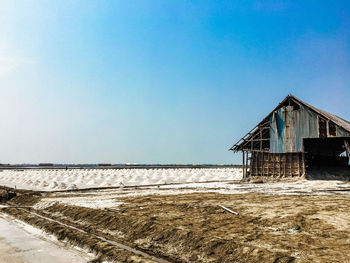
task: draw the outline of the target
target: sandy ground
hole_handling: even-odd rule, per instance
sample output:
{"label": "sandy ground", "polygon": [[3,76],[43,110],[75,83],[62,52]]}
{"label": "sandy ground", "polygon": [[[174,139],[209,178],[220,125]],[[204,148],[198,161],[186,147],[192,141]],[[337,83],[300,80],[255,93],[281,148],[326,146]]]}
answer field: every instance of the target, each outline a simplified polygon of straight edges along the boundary
{"label": "sandy ground", "polygon": [[65,263],[69,262],[74,263],[85,263],[93,258],[93,257],[78,251],[64,247],[58,242],[53,240],[36,229],[28,225],[21,223],[15,223],[11,218],[2,216],[0,214],[0,262],[5,263]]}
{"label": "sandy ground", "polygon": [[[27,194],[11,199],[12,204],[32,206],[31,211],[112,241],[118,242],[171,262],[349,262],[350,240],[350,183],[341,181],[300,180],[291,182],[282,181],[278,182],[236,183],[222,182],[167,185],[156,187],[141,187],[94,191],[50,193],[34,196]],[[6,213],[55,235],[59,239],[69,239],[75,245],[88,248],[102,255],[96,262],[101,262],[106,259],[121,262],[151,262],[116,249],[107,244],[103,244],[90,237],[43,220],[22,210],[10,209],[1,209]],[[224,206],[239,213],[238,217],[226,211],[218,205]]]}

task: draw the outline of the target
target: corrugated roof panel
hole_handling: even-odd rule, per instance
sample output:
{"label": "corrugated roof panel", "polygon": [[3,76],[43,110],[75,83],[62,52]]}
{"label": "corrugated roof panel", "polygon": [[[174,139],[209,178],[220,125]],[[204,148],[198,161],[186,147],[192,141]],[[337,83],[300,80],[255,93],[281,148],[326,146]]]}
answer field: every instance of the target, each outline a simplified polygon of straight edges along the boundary
{"label": "corrugated roof panel", "polygon": [[[336,125],[336,136],[346,137],[350,135],[350,122],[335,115],[319,109],[306,103],[292,95],[289,95],[270,113],[249,133],[244,138],[248,138],[254,134],[256,128],[262,123],[266,121],[270,121],[270,152],[280,153],[287,151],[296,151],[294,152],[302,151],[303,143],[303,138],[318,138],[318,115],[325,119],[332,122]],[[283,115],[281,110],[283,106],[287,106],[292,101],[300,106],[299,110],[288,111],[288,115]],[[248,141],[242,139],[229,149],[231,150],[238,151],[242,149],[241,146]],[[292,127],[287,132],[287,143],[284,136],[286,136],[285,127],[286,116],[288,116],[287,125]]]}

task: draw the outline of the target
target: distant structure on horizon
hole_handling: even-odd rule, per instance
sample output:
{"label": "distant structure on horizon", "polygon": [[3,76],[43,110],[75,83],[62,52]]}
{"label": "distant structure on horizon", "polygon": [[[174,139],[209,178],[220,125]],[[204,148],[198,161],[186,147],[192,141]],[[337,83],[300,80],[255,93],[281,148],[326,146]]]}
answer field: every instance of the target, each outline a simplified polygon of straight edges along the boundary
{"label": "distant structure on horizon", "polygon": [[282,102],[259,123],[233,146],[229,149],[235,152],[243,152],[243,177],[252,176],[304,176],[314,168],[318,169],[321,168],[349,167],[350,145],[350,122],[339,117],[312,106],[306,103],[292,95],[288,95]]}

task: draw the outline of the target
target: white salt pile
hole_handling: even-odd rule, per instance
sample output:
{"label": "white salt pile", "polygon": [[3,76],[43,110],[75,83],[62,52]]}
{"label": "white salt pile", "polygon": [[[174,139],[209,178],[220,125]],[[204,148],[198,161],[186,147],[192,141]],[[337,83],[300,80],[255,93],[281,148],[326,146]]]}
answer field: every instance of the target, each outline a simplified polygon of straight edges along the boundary
{"label": "white salt pile", "polygon": [[5,170],[0,173],[0,185],[24,189],[39,190],[55,190],[76,189],[98,187],[153,185],[163,184],[184,183],[206,182],[211,181],[240,180],[242,177],[242,170],[239,168],[182,168],[166,169],[162,168],[160,169],[101,169],[97,170],[93,169],[51,170],[23,170],[19,171],[13,170]]}

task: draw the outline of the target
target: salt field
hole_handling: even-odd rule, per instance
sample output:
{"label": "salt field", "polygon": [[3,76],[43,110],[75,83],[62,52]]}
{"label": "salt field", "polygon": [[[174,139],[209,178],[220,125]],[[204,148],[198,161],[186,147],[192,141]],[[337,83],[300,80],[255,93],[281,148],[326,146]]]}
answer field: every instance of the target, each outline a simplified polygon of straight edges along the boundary
{"label": "salt field", "polygon": [[97,190],[84,192],[60,192],[52,195],[48,198],[43,198],[33,207],[36,209],[42,209],[60,203],[64,204],[84,207],[88,207],[96,209],[107,208],[116,208],[123,204],[125,198],[154,195],[176,195],[205,193],[230,194],[230,195],[245,194],[284,195],[327,195],[336,193],[350,195],[349,189],[350,183],[336,180],[329,181],[300,179],[300,180],[292,182],[249,183],[229,182],[230,181],[223,182],[183,183],[168,185],[151,186]]}
{"label": "salt field", "polygon": [[[320,180],[301,178],[274,178],[277,180],[242,180],[242,170],[238,168],[166,168],[152,169],[51,169],[5,170],[0,173],[0,183],[9,186],[16,186],[18,194],[0,207],[3,214],[16,220],[30,224],[33,228],[28,235],[13,228],[4,233],[4,238],[0,240],[0,244],[4,249],[0,252],[0,256],[7,256],[14,250],[18,251],[14,262],[63,262],[78,262],[82,258],[93,258],[93,262],[181,262],[226,262],[226,256],[233,262],[238,258],[243,262],[274,262],[281,257],[281,250],[287,262],[313,262],[315,258],[321,258],[321,262],[332,262],[333,258],[340,258],[339,262],[346,262],[349,244],[346,238],[349,234],[349,206],[350,182],[341,180]],[[50,242],[38,243],[35,233],[36,228],[57,240],[65,240],[61,245],[74,250],[61,253],[55,260],[45,261],[50,258],[43,256],[37,261],[40,250],[36,244],[46,248]],[[325,232],[330,233],[326,247],[322,239]],[[223,253],[227,248],[244,252],[227,254]],[[6,222],[0,220],[0,228],[9,229]],[[20,188],[45,191],[40,193],[20,190]],[[320,254],[318,247],[324,247],[327,253]],[[140,255],[139,251],[147,251],[147,257]],[[27,251],[28,241],[34,246]],[[260,254],[248,253],[258,249]],[[217,252],[219,241],[222,250]],[[49,249],[55,253],[57,249],[53,247]],[[68,189],[83,189],[74,192]],[[198,247],[203,247],[203,251],[198,251]],[[23,257],[28,261],[20,261]]]}
{"label": "salt field", "polygon": [[66,170],[58,169],[46,170],[42,169],[22,170],[3,170],[0,174],[0,185],[16,188],[46,191],[103,187],[142,186],[147,185],[164,185],[178,183],[194,183],[199,182],[222,181],[238,180],[242,179],[242,170],[238,168],[186,168],[166,169],[161,169],[76,169]]}
{"label": "salt field", "polygon": [[49,235],[42,231],[18,220],[12,218],[4,215],[0,215],[0,262],[19,263],[25,262],[28,263],[46,262],[55,263],[63,263],[67,262],[76,263],[83,263],[93,259],[94,255],[85,253],[79,249],[65,246],[56,239],[53,235]]}

